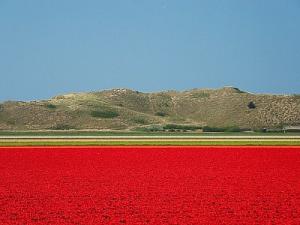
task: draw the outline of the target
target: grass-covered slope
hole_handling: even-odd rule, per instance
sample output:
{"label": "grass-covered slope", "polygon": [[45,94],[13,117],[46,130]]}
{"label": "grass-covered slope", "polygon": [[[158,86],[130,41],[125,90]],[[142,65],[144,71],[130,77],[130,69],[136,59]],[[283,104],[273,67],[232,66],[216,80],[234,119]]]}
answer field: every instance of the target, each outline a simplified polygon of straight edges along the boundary
{"label": "grass-covered slope", "polygon": [[196,89],[180,92],[170,91],[155,93],[143,93],[136,91],[125,89],[116,89],[97,92],[72,94],[57,96],[49,100],[26,102],[5,102],[0,104],[0,129],[5,130],[41,130],[48,129],[53,130],[76,129],[92,129],[125,130],[154,125],[177,124],[218,127],[235,127],[255,129],[264,128],[277,128],[288,125],[296,125],[300,124],[300,96],[272,95],[253,94],[241,91],[237,88],[227,87],[220,89]]}

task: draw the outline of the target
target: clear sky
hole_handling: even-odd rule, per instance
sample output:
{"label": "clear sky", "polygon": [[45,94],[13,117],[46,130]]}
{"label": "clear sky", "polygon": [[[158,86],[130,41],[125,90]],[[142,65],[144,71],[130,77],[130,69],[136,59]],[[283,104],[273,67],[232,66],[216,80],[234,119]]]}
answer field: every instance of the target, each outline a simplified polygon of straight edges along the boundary
{"label": "clear sky", "polygon": [[228,85],[235,86],[247,91],[262,93],[300,93],[300,0],[253,0],[249,1],[237,0],[25,0],[0,0],[0,101],[11,99],[16,100],[45,99],[61,93],[107,89],[121,87],[129,88],[147,92],[170,89],[183,90],[193,88],[216,88]]}

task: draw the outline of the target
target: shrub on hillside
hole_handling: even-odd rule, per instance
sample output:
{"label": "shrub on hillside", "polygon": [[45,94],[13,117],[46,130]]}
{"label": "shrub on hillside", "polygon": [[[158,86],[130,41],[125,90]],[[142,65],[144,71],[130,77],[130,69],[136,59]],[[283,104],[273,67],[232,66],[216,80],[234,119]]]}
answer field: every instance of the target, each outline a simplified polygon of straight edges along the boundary
{"label": "shrub on hillside", "polygon": [[45,106],[49,109],[56,109],[57,107],[57,106],[52,104],[48,104]]}
{"label": "shrub on hillside", "polygon": [[155,132],[164,131],[162,127],[163,126],[157,125],[152,125],[150,126],[142,127],[138,127],[134,129],[135,131],[148,132]]}
{"label": "shrub on hillside", "polygon": [[255,103],[252,101],[248,103],[248,108],[251,109],[255,109],[256,107]]}
{"label": "shrub on hillside", "polygon": [[195,130],[202,129],[202,127],[201,126],[193,125],[188,125],[172,124],[168,124],[164,126],[163,129],[171,131],[180,130]]}
{"label": "shrub on hillside", "polygon": [[204,126],[203,128],[203,132],[225,132],[225,128],[219,127],[214,127]]}
{"label": "shrub on hillside", "polygon": [[165,112],[156,112],[155,114],[156,116],[160,116],[163,117],[167,115]]}
{"label": "shrub on hillside", "polygon": [[234,90],[238,93],[244,93],[246,92],[239,89],[240,88],[233,87]]}
{"label": "shrub on hillside", "polygon": [[212,127],[206,126],[204,127],[203,128],[203,132],[240,132],[248,130],[249,129],[242,129],[238,127],[234,126],[230,127]]}

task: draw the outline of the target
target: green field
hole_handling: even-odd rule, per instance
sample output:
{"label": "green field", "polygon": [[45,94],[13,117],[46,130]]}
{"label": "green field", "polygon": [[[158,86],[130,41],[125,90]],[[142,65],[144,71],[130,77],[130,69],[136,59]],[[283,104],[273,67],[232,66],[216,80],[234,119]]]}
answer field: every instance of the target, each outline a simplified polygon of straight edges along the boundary
{"label": "green field", "polygon": [[80,141],[72,140],[68,141],[64,140],[58,141],[53,141],[25,140],[27,141],[22,140],[6,141],[4,142],[0,141],[0,146],[300,146],[300,140],[253,140],[245,139],[247,140],[224,140],[201,140],[197,141],[175,140],[116,140],[86,141]]}
{"label": "green field", "polygon": [[143,132],[121,131],[77,131],[0,131],[0,146],[184,146],[253,146],[300,146],[300,133],[291,132],[285,133],[275,132],[277,133],[265,132],[214,132],[210,133],[192,132]]}

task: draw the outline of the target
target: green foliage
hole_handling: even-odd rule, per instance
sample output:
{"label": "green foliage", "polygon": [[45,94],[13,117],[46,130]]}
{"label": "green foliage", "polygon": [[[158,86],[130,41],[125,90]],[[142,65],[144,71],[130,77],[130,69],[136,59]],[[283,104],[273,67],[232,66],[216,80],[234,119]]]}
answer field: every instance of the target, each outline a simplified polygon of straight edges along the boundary
{"label": "green foliage", "polygon": [[163,131],[163,130],[162,126],[158,125],[150,125],[152,126],[143,127],[139,127],[135,129],[135,131],[144,132],[156,132]]}
{"label": "green foliage", "polygon": [[250,102],[249,102],[247,106],[248,106],[249,109],[255,109],[256,107],[255,103],[252,101]]}
{"label": "green foliage", "polygon": [[4,109],[3,105],[1,103],[0,105],[0,111],[1,113]]}
{"label": "green foliage", "polygon": [[168,130],[172,132],[178,130],[193,130],[191,131],[195,130],[202,129],[202,126],[191,125],[187,125],[173,124],[168,124],[164,126],[163,129]]}
{"label": "green foliage", "polygon": [[119,113],[115,111],[111,110],[99,110],[95,111],[91,111],[91,115],[92,117],[103,118],[114,118],[119,116]]}
{"label": "green foliage", "polygon": [[67,146],[65,145],[72,146],[132,146],[300,146],[300,140],[293,140],[285,139],[275,142],[271,142],[267,140],[263,140],[255,141],[249,139],[243,140],[239,140],[237,139],[229,141],[227,140],[215,141],[211,140],[201,141],[189,141],[181,140],[183,141],[164,140],[166,139],[160,140],[154,140],[136,141],[138,140],[130,141],[126,140],[116,141],[108,140],[102,141],[104,140],[98,141],[79,141],[75,140],[70,142],[63,139],[62,140],[53,142],[39,140],[25,141],[10,141],[0,142],[0,146]]}
{"label": "green foliage", "polygon": [[203,128],[203,132],[225,132],[226,129],[224,128],[218,127],[214,127],[204,126]]}
{"label": "green foliage", "polygon": [[245,91],[241,91],[239,88],[233,87],[234,90],[238,93],[245,93]]}
{"label": "green foliage", "polygon": [[212,127],[206,126],[204,127],[203,128],[203,132],[241,132],[246,130],[248,129],[242,129],[238,127],[234,126],[228,127]]}
{"label": "green foliage", "polygon": [[300,131],[300,129],[290,129],[292,130],[287,130],[286,133],[299,133]]}
{"label": "green foliage", "polygon": [[160,116],[163,117],[167,115],[167,113],[163,112],[156,112],[155,114],[156,116]]}
{"label": "green foliage", "polygon": [[56,109],[57,107],[57,106],[52,104],[48,104],[45,106],[49,109]]}

